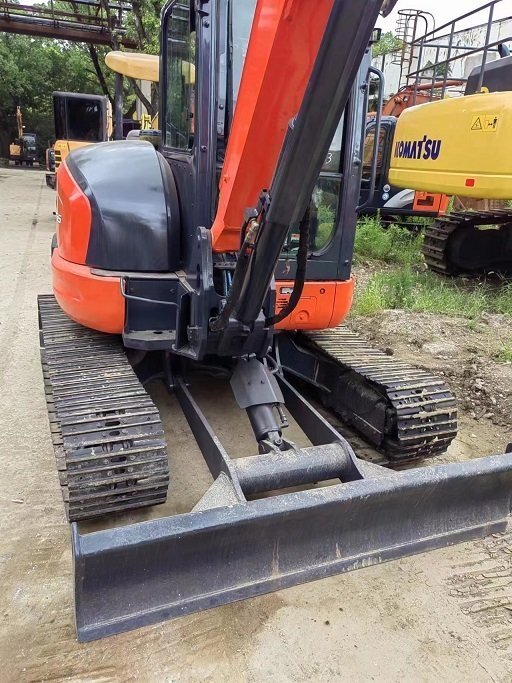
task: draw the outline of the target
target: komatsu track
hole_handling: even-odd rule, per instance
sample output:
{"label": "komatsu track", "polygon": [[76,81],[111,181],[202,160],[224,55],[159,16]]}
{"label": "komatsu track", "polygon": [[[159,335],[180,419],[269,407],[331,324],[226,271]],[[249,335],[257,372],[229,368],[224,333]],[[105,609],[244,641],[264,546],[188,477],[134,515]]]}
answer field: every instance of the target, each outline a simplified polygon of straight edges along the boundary
{"label": "komatsu track", "polygon": [[83,520],[125,510],[165,503],[169,479],[168,462],[164,433],[158,411],[130,365],[118,338],[90,330],[71,321],[61,310],[53,295],[38,296],[41,355],[50,426],[65,509],[70,521]]}
{"label": "komatsu track", "polygon": [[[503,209],[491,211],[458,211],[440,217],[424,231],[423,255],[430,270],[449,276],[462,275],[484,275],[494,271],[506,275],[512,275],[512,211]],[[492,229],[480,229],[486,226],[492,226]]]}
{"label": "komatsu track", "polygon": [[383,454],[390,465],[435,456],[445,451],[457,433],[457,408],[456,399],[443,379],[427,371],[410,365],[369,346],[366,341],[343,325],[335,329],[297,334],[280,345],[280,357],[284,367],[290,374],[313,385],[317,390],[324,405],[356,429]]}

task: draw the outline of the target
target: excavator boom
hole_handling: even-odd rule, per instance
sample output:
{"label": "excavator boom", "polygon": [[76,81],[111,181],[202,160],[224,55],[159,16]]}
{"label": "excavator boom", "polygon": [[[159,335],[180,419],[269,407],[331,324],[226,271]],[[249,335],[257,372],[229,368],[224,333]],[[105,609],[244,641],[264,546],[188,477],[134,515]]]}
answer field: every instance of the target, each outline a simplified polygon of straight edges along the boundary
{"label": "excavator boom", "polygon": [[[222,316],[227,320],[231,309],[236,310],[237,318],[245,325],[253,324],[262,308],[288,233],[298,229],[309,203],[330,145],[348,102],[353,85],[380,10],[381,0],[370,0],[363,5],[335,2],[324,20],[325,28],[316,32],[323,37],[312,68],[296,69],[296,73],[310,73],[306,87],[298,88],[292,76],[282,68],[282,53],[272,49],[264,70],[268,99],[254,100],[249,117],[253,128],[258,131],[260,111],[267,116],[277,92],[286,99],[288,93],[288,109],[284,107],[281,116],[289,116],[284,140],[273,134],[273,148],[281,150],[277,159],[273,159],[272,146],[266,162],[254,173],[248,172],[254,156],[245,144],[237,157],[238,165],[231,184],[221,182],[219,198],[220,208],[212,228],[213,248],[217,250],[226,226],[217,233],[219,215],[224,216],[223,206],[238,203],[235,215],[243,216],[243,207],[254,205],[255,191],[241,198],[236,188],[239,180],[252,177],[260,196],[269,187],[254,238],[255,245],[247,261],[238,260],[231,293]],[[282,18],[277,22],[275,41],[283,44],[281,33],[288,29],[291,12],[294,31],[287,41],[303,43],[313,32],[311,27],[323,17],[316,6],[311,17],[301,15],[309,3],[298,3],[294,17],[291,3],[284,3]],[[229,178],[232,149],[236,147],[236,141],[231,148],[228,143],[225,177]],[[287,89],[276,89],[276,77],[278,73],[288,81]],[[265,164],[275,170],[269,186],[265,171]],[[338,39],[345,31],[354,38],[349,43]],[[290,116],[297,106],[297,89],[301,104],[295,117]],[[234,136],[229,139],[237,141],[235,125],[241,121],[235,117]],[[241,97],[245,87],[242,78]],[[345,65],[339,74],[339,64]],[[264,91],[262,86],[258,91],[261,96]],[[255,41],[261,39],[256,32]]]}
{"label": "excavator boom", "polygon": [[17,127],[18,133],[18,137],[20,141],[23,136],[23,119],[22,115],[21,108],[20,106],[17,106],[16,113]]}

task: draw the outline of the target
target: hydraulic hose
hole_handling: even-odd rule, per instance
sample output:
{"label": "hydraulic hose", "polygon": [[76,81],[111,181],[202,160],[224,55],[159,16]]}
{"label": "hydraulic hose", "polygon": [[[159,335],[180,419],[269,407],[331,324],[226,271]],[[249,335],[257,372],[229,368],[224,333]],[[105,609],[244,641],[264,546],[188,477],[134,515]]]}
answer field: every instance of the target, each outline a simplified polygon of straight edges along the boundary
{"label": "hydraulic hose", "polygon": [[266,319],[266,325],[273,326],[279,323],[293,312],[300,300],[303,291],[306,275],[307,261],[309,249],[309,240],[311,216],[310,206],[308,208],[300,225],[299,240],[299,245],[297,255],[297,266],[293,290],[289,300],[285,307],[277,314]]}

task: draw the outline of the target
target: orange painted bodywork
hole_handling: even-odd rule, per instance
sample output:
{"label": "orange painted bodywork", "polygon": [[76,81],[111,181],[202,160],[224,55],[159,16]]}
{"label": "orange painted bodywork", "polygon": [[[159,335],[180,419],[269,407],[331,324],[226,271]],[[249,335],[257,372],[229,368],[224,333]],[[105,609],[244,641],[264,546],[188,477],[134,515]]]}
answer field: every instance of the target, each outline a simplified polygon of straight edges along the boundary
{"label": "orange painted bodywork", "polygon": [[65,161],[63,162],[57,172],[57,238],[60,256],[64,259],[73,263],[80,264],[85,263],[91,229],[92,215],[89,201],[72,176]]}
{"label": "orange painted bodywork", "polygon": [[63,311],[73,320],[87,327],[108,333],[120,334],[123,330],[125,317],[125,302],[121,292],[119,277],[105,277],[94,275],[89,266],[85,265],[92,220],[92,214],[89,201],[72,176],[64,161],[57,171],[57,237],[58,247],[52,253],[53,290],[56,298]]}
{"label": "orange painted bodywork", "polygon": [[[53,288],[57,301],[66,314],[77,323],[106,333],[121,334],[124,328],[125,318],[125,302],[121,292],[120,277],[96,276],[88,266],[71,263],[62,258],[58,248],[53,251],[52,258]],[[278,330],[309,330],[330,328],[339,325],[349,313],[352,304],[355,282],[351,277],[348,281],[306,282],[302,296],[293,313],[275,326]],[[293,281],[277,281],[276,286],[276,301],[275,312],[279,313],[287,303],[294,285]]]}
{"label": "orange painted bodywork", "polygon": [[[355,284],[354,277],[346,281],[306,282],[301,299],[292,313],[282,321],[276,325],[276,329],[289,330],[316,330],[336,327],[345,319],[349,312],[352,304]],[[276,281],[276,313],[280,312],[288,302],[294,284],[293,281]]]}
{"label": "orange painted bodywork", "polygon": [[[270,186],[289,123],[298,112],[332,8],[333,0],[318,0],[312,3],[301,0],[258,0],[237,102],[220,180],[218,210],[212,229],[213,250],[217,252],[239,251],[240,234],[245,208],[257,205],[261,190]],[[52,254],[54,293],[61,307],[70,318],[85,326],[105,332],[118,334],[123,331],[125,320],[125,302],[120,289],[120,278],[95,275],[85,263],[90,236],[92,215],[90,203],[72,176],[64,160],[58,171],[58,247]],[[292,313],[277,325],[277,329],[325,329],[340,324],[350,310],[354,291],[354,281],[351,277],[348,281],[306,282],[300,302]],[[276,312],[280,311],[289,299],[294,282],[278,281],[276,285]]]}
{"label": "orange painted bodywork", "polygon": [[449,204],[450,198],[449,196],[442,194],[425,192],[421,191],[416,191],[414,196],[413,211],[421,213],[427,211],[440,215],[446,213]]}
{"label": "orange painted bodywork", "polygon": [[53,290],[58,303],[63,310],[72,320],[87,327],[108,333],[120,334],[123,330],[125,317],[125,302],[121,292],[119,277],[106,277],[94,275],[88,266],[72,263],[62,258],[59,248],[53,250],[52,259]]}
{"label": "orange painted bodywork", "polygon": [[298,113],[333,4],[333,0],[306,1],[302,0],[269,0],[257,3],[236,106],[220,180],[218,209],[212,228],[212,245],[215,252],[237,251],[240,246],[240,234],[245,208],[257,206],[260,192],[270,186],[289,121]]}
{"label": "orange painted bodywork", "polygon": [[418,84],[414,86],[405,86],[389,99],[384,105],[382,109],[382,115],[399,117],[404,110],[410,107],[442,99],[439,90],[444,91],[445,88],[464,85],[462,80],[453,80],[440,81],[433,83]]}

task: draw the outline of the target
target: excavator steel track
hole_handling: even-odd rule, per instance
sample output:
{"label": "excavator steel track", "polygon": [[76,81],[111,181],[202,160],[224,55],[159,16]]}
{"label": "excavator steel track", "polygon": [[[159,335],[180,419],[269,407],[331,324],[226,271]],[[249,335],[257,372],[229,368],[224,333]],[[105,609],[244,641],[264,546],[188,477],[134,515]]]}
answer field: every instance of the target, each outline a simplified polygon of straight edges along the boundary
{"label": "excavator steel track", "polygon": [[38,296],[41,356],[50,426],[66,513],[70,521],[78,521],[135,508],[165,503],[169,480],[168,461],[164,432],[157,409],[130,366],[119,339],[83,327],[72,321],[63,313],[52,295]]}
{"label": "excavator steel track", "polygon": [[[297,334],[298,343],[316,358],[315,382],[327,407],[360,432],[384,454],[390,464],[430,457],[446,451],[457,432],[457,408],[456,399],[442,378],[410,365],[369,346],[365,340],[343,325],[335,329]],[[322,359],[328,360],[322,370]],[[375,408],[377,403],[381,406],[378,412]],[[326,389],[330,381],[331,387]]]}
{"label": "excavator steel track", "polygon": [[[501,225],[512,223],[512,212],[504,209],[491,211],[457,211],[440,217],[431,225],[425,228],[422,250],[425,260],[430,270],[449,276],[471,271],[457,266],[451,262],[449,251],[449,244],[450,238],[457,230],[474,230],[480,226],[491,225]],[[512,272],[512,262],[507,270]],[[487,269],[483,267],[483,274]],[[491,264],[488,269],[493,269]]]}

